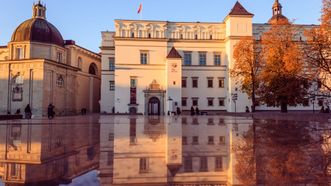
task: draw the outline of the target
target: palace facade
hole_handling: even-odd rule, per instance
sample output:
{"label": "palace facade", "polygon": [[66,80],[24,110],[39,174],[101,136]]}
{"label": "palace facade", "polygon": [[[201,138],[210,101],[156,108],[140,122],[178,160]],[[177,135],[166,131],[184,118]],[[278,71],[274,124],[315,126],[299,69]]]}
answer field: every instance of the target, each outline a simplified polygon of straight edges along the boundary
{"label": "palace facade", "polygon": [[[147,115],[162,115],[173,111],[178,107],[184,110],[190,110],[191,106],[197,106],[201,111],[212,112],[222,111],[233,112],[244,112],[246,107],[252,105],[248,95],[240,91],[240,87],[229,74],[229,70],[233,67],[234,61],[233,57],[234,45],[243,37],[251,36],[257,40],[261,40],[261,35],[269,29],[273,23],[280,21],[289,21],[282,13],[282,5],[276,0],[272,7],[272,15],[268,23],[252,23],[253,14],[247,11],[238,1],[223,22],[179,22],[136,20],[115,20],[115,32],[102,32],[102,75],[101,98],[101,113],[137,113]],[[308,99],[304,105],[290,106],[289,110],[312,110],[318,104]],[[297,33],[294,39],[299,40],[304,39],[304,31],[313,27],[315,25],[295,25]],[[279,108],[273,106],[259,105],[256,110],[278,110]],[[323,104],[323,100],[318,100],[319,104]],[[233,102],[233,98],[238,99]]]}
{"label": "palace facade", "polygon": [[51,102],[55,107],[55,111],[57,115],[67,115],[80,113],[81,109],[85,109],[89,112],[99,112],[101,64],[101,56],[82,47],[75,44],[75,41],[69,40],[64,40],[61,34],[56,27],[46,20],[46,7],[39,2],[33,5],[33,17],[19,25],[12,35],[11,41],[5,46],[0,46],[0,114],[4,114],[9,113],[14,114],[19,108],[22,113],[25,107],[29,104],[33,115],[46,115],[48,106]]}

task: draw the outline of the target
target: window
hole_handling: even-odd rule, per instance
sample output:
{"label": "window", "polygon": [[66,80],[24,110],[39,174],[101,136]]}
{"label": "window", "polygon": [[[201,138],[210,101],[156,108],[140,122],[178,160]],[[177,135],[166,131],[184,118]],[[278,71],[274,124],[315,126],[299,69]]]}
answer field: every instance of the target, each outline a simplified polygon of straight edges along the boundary
{"label": "window", "polygon": [[193,171],[192,158],[193,157],[184,157],[184,171],[187,172],[192,172]]}
{"label": "window", "polygon": [[184,52],[184,65],[188,66],[192,65],[192,52]]}
{"label": "window", "polygon": [[113,81],[109,81],[109,83],[110,91],[114,91],[115,89],[115,82]]}
{"label": "window", "polygon": [[146,52],[141,52],[140,55],[140,63],[143,64],[148,64],[148,53]]}
{"label": "window", "polygon": [[221,64],[221,54],[217,53],[215,53],[214,56],[214,65],[216,66],[220,66]]}
{"label": "window", "polygon": [[192,78],[192,88],[198,88],[198,78]]}
{"label": "window", "polygon": [[11,173],[10,171],[10,176],[13,178],[18,178],[19,177],[20,169],[20,165],[18,164],[12,163],[10,167]]}
{"label": "window", "polygon": [[224,79],[222,78],[223,79],[219,79],[219,88],[224,88]]}
{"label": "window", "polygon": [[149,168],[149,159],[147,158],[140,158],[140,166],[139,167],[140,173],[147,173]]}
{"label": "window", "polygon": [[199,125],[199,121],[198,118],[193,118],[192,123],[192,125]]}
{"label": "window", "polygon": [[24,59],[24,52],[23,48],[19,47],[17,48],[16,49],[16,59]]}
{"label": "window", "polygon": [[108,141],[114,141],[114,134],[113,133],[109,133],[108,136]]}
{"label": "window", "polygon": [[188,78],[184,77],[182,79],[182,88],[186,88],[187,86],[187,79]]}
{"label": "window", "polygon": [[96,67],[95,63],[91,63],[89,67],[89,74],[93,75],[97,75],[97,65]]}
{"label": "window", "polygon": [[324,99],[323,98],[319,98],[318,100],[318,104],[321,108],[324,104]]}
{"label": "window", "polygon": [[130,81],[130,88],[136,88],[137,86],[137,79],[133,78],[131,78]]}
{"label": "window", "polygon": [[213,145],[214,143],[214,136],[208,136],[208,145]]}
{"label": "window", "polygon": [[82,68],[82,58],[80,57],[78,57],[77,67],[81,70]]}
{"label": "window", "polygon": [[214,125],[214,119],[212,118],[208,118],[208,122],[207,125]]}
{"label": "window", "polygon": [[200,171],[203,172],[207,172],[208,170],[208,158],[206,157],[200,157]]}
{"label": "window", "polygon": [[57,52],[57,56],[56,61],[60,63],[62,62],[62,57],[63,57],[61,52]]}
{"label": "window", "polygon": [[192,102],[193,106],[198,106],[198,98],[192,98]]}
{"label": "window", "polygon": [[199,55],[199,65],[201,66],[205,66],[206,64],[206,52],[200,52]]}
{"label": "window", "polygon": [[130,81],[130,104],[137,104],[137,79],[135,78],[131,78]]}
{"label": "window", "polygon": [[219,139],[219,144],[225,144],[225,137],[224,136],[220,136]]}
{"label": "window", "polygon": [[207,81],[207,87],[209,88],[213,88],[213,79],[212,78],[208,78]]}
{"label": "window", "polygon": [[222,157],[220,156],[216,157],[215,158],[215,171],[222,171],[223,169],[223,164]]}
{"label": "window", "polygon": [[198,145],[199,143],[199,137],[197,136],[193,136],[192,144],[194,145]]}
{"label": "window", "polygon": [[61,88],[62,87],[64,86],[64,80],[62,75],[58,75],[56,82],[56,85]]}
{"label": "window", "polygon": [[115,58],[114,57],[110,57],[109,60],[109,69],[110,71],[114,71],[115,69]]}
{"label": "window", "polygon": [[219,98],[219,106],[225,106],[225,99],[223,98]]}
{"label": "window", "polygon": [[187,145],[187,138],[188,137],[184,136],[182,138],[182,145]]}
{"label": "window", "polygon": [[207,98],[208,102],[208,106],[210,107],[214,106],[214,98]]}
{"label": "window", "polygon": [[187,124],[187,119],[188,118],[184,117],[182,119],[182,124],[186,124],[185,125]]}
{"label": "window", "polygon": [[182,98],[182,106],[185,107],[187,106],[187,98]]}
{"label": "window", "polygon": [[134,38],[135,36],[134,32],[131,32],[131,38]]}

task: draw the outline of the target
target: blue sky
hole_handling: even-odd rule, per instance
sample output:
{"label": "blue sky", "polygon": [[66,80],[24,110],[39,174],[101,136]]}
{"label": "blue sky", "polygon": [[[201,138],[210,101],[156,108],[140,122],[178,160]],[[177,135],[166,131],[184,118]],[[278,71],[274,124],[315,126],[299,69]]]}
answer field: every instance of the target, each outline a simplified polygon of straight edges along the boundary
{"label": "blue sky", "polygon": [[[188,21],[196,21],[221,22],[229,12],[237,0],[42,0],[47,6],[47,20],[54,24],[60,31],[65,39],[71,39],[75,40],[77,44],[96,52],[99,52],[99,48],[101,40],[101,31],[114,30],[114,19],[141,19],[137,12],[140,3],[143,4],[142,18],[149,20]],[[0,45],[6,45],[10,38],[12,33],[19,24],[25,20],[31,18],[32,12],[31,8],[34,0],[2,0],[0,12]],[[321,0],[280,0],[283,6],[283,14],[287,16],[290,20],[295,20],[295,23],[302,24],[318,24],[320,15],[321,4]],[[266,23],[271,16],[271,6],[275,0],[239,0],[248,11],[255,14],[254,19],[254,23]]]}

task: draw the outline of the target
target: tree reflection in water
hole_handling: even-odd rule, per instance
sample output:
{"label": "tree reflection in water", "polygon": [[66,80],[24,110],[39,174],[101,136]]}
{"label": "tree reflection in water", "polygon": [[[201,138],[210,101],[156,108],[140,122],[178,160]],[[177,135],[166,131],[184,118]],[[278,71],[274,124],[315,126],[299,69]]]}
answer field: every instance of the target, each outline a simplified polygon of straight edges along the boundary
{"label": "tree reflection in water", "polygon": [[247,132],[245,132],[238,142],[234,145],[233,149],[236,157],[236,176],[243,185],[298,185],[304,184],[327,185],[331,182],[331,131],[321,124],[317,125],[292,121],[277,121],[269,120],[267,121],[255,120],[254,123]]}

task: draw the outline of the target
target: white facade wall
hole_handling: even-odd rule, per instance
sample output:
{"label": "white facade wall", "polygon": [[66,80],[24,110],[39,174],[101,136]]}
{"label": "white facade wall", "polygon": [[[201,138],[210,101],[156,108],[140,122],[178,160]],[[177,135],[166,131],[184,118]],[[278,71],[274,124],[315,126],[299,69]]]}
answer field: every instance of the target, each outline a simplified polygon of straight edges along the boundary
{"label": "white facade wall", "polygon": [[[225,18],[224,22],[217,23],[153,21],[131,20],[115,20],[115,38],[103,32],[103,42],[102,46],[115,46],[103,51],[103,65],[107,64],[108,57],[114,53],[116,60],[116,70],[114,74],[108,73],[103,73],[102,94],[101,105],[103,105],[101,110],[110,114],[112,106],[115,106],[115,113],[129,113],[130,103],[130,79],[133,78],[137,79],[137,112],[143,114],[147,114],[148,100],[144,91],[148,89],[149,85],[155,80],[166,93],[161,102],[164,102],[161,115],[172,109],[168,100],[170,98],[175,97],[179,107],[183,110],[189,110],[193,104],[193,100],[198,99],[198,108],[202,111],[212,111],[245,112],[246,106],[250,107],[252,104],[250,99],[246,93],[241,92],[241,86],[231,77],[229,72],[234,63],[233,54],[235,45],[239,42],[242,37],[253,37],[257,40],[261,40],[261,35],[270,28],[270,24],[252,24],[253,15],[230,15]],[[173,46],[181,56],[181,61],[183,65],[181,69],[182,78],[186,78],[186,82],[187,86],[176,92],[168,94],[170,90],[169,85],[174,82],[173,77],[170,78],[167,56]],[[296,33],[294,40],[305,40],[304,33],[305,29],[310,29],[315,25],[296,25]],[[310,99],[310,106],[304,106],[300,105],[293,107],[289,106],[289,110],[313,110],[313,103]],[[199,65],[199,52],[206,52],[206,66]],[[191,65],[188,66],[184,64],[184,55],[187,51],[191,53]],[[140,54],[144,52],[148,53],[148,64],[141,65]],[[221,54],[221,66],[215,66],[214,61],[214,56],[215,52]],[[262,105],[257,107],[256,110],[279,110],[279,107],[270,107]],[[109,82],[114,79],[116,87],[114,93],[109,91]],[[198,88],[192,88],[192,78],[198,78]],[[213,79],[213,88],[208,88],[207,79]],[[218,79],[224,79],[224,87],[219,87]],[[183,106],[179,98],[187,99],[187,104]],[[317,99],[314,103],[314,109],[319,108]],[[237,101],[232,100],[233,94],[237,95]],[[208,104],[208,100],[213,99],[213,106]],[[224,100],[224,106],[220,104],[220,100]],[[103,69],[109,68],[104,65]],[[176,82],[181,80],[177,77]],[[112,100],[114,104],[109,104]]]}
{"label": "white facade wall", "polygon": [[114,38],[113,38],[115,34],[114,32],[102,32],[102,36],[101,51],[102,56],[101,61],[102,59],[101,68],[101,94],[100,107],[101,105],[100,112],[103,113],[112,113],[114,110],[115,105],[114,104],[115,90],[111,89],[110,84],[115,81],[114,80],[114,71],[111,69],[110,64],[110,58],[115,58],[114,42]]}

